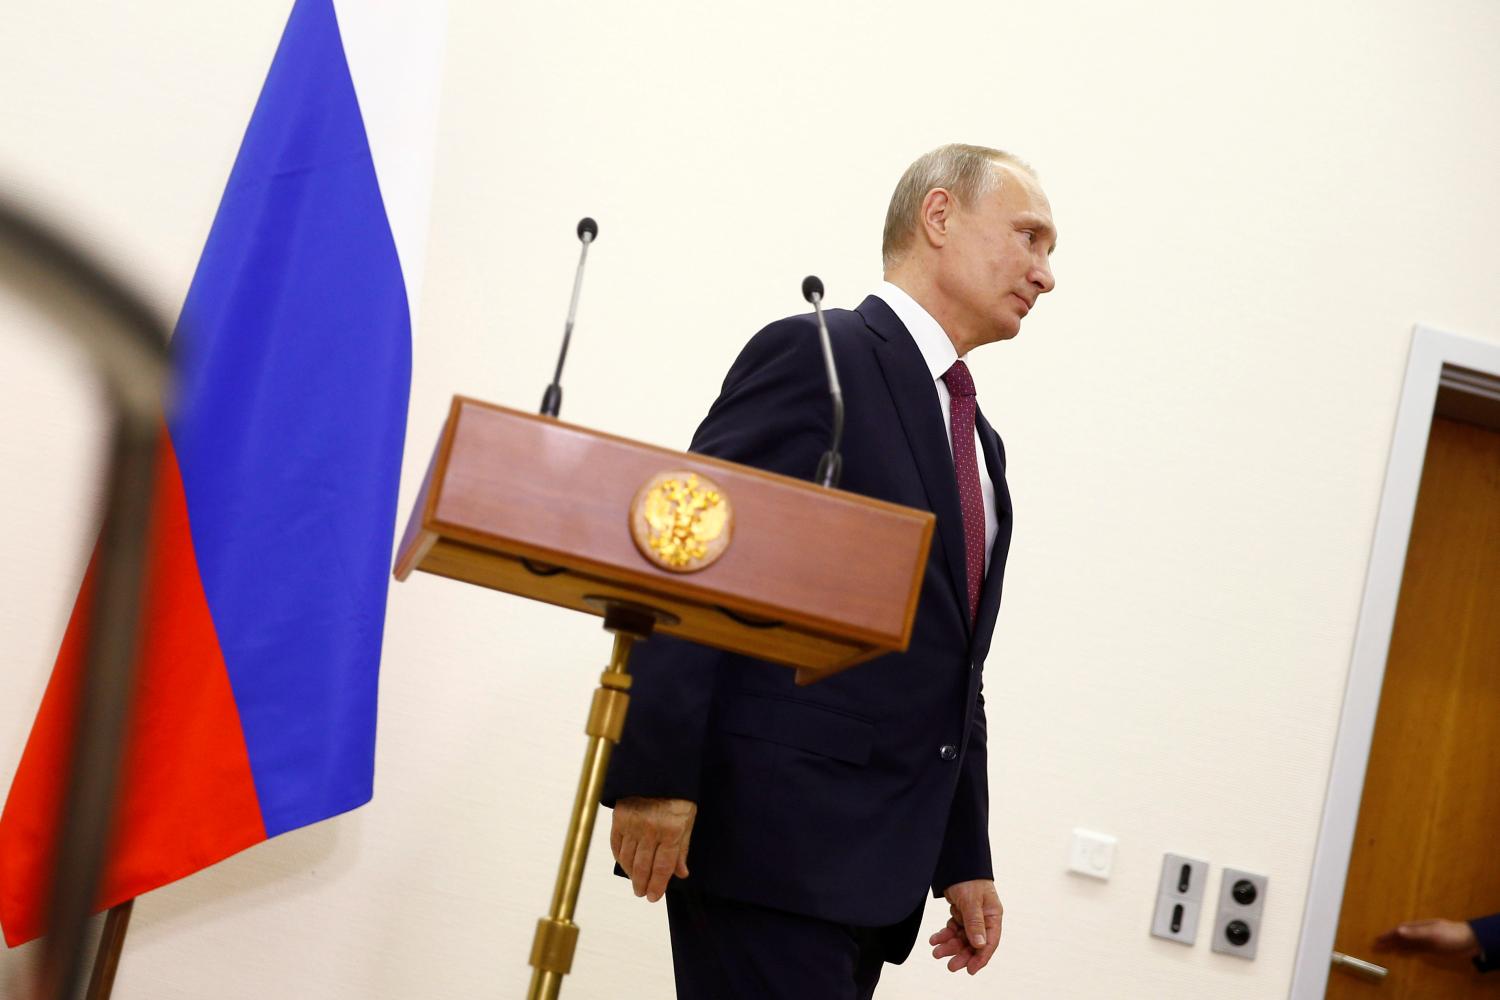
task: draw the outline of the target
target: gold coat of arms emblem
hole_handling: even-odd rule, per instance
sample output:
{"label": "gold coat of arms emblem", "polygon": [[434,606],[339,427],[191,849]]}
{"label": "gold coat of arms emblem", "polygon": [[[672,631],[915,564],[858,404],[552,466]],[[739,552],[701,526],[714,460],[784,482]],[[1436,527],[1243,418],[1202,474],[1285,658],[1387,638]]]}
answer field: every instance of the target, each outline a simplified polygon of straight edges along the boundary
{"label": "gold coat of arms emblem", "polygon": [[712,481],[695,473],[674,471],[659,474],[647,482],[633,500],[630,518],[632,535],[637,547],[648,560],[667,570],[684,573],[701,570],[715,562],[727,548],[732,534],[732,509],[727,495]]}

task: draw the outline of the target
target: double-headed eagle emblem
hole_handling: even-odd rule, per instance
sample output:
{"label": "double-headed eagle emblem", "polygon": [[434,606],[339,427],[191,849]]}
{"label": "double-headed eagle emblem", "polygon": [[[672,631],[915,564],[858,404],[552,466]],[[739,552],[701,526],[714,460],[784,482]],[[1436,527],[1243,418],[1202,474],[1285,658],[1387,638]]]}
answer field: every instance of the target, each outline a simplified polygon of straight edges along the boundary
{"label": "double-headed eagle emblem", "polygon": [[654,477],[638,493],[632,505],[631,524],[633,539],[644,556],[661,567],[676,572],[691,572],[702,569],[715,562],[727,547],[732,531],[732,512],[728,498],[714,482],[690,472],[665,472]]}

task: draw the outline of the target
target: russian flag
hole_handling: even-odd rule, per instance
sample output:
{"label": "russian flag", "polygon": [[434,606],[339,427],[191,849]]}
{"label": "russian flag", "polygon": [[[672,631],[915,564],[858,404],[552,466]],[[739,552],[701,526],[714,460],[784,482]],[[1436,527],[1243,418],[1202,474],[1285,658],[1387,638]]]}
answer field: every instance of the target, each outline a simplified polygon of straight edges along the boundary
{"label": "russian flag", "polygon": [[[372,795],[377,683],[411,371],[412,315],[426,234],[444,13],[441,4],[296,1],[252,116],[181,314],[175,344],[180,378],[165,419],[145,606],[144,641],[119,815],[99,905],[106,908],[180,878],[271,837],[357,807]],[[93,578],[84,582],[0,821],[0,923],[11,947],[41,935]]]}

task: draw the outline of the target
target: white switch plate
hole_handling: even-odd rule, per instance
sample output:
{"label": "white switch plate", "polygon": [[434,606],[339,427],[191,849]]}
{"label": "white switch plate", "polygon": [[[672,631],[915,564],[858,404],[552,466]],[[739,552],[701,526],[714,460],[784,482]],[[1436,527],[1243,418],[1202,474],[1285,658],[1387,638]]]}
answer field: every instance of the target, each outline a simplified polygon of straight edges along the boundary
{"label": "white switch plate", "polygon": [[1117,837],[1079,828],[1072,830],[1072,846],[1069,870],[1076,873],[1106,881],[1112,873]]}

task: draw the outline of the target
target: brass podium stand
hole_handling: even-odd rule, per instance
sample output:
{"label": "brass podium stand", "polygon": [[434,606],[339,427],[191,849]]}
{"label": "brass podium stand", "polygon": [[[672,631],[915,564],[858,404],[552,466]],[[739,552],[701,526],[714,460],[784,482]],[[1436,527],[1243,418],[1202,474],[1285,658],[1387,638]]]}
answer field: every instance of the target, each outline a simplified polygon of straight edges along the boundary
{"label": "brass podium stand", "polygon": [[598,615],[615,637],[613,657],[596,690],[586,726],[589,741],[549,914],[539,921],[529,961],[534,970],[528,997],[556,998],[574,956],[579,928],[572,922],[603,780],[628,709],[630,647],[655,631],[786,665],[803,685],[908,644],[934,524],[934,515],[695,454],[671,451],[467,398],[455,397],[398,552],[395,575],[399,581],[420,570]]}

